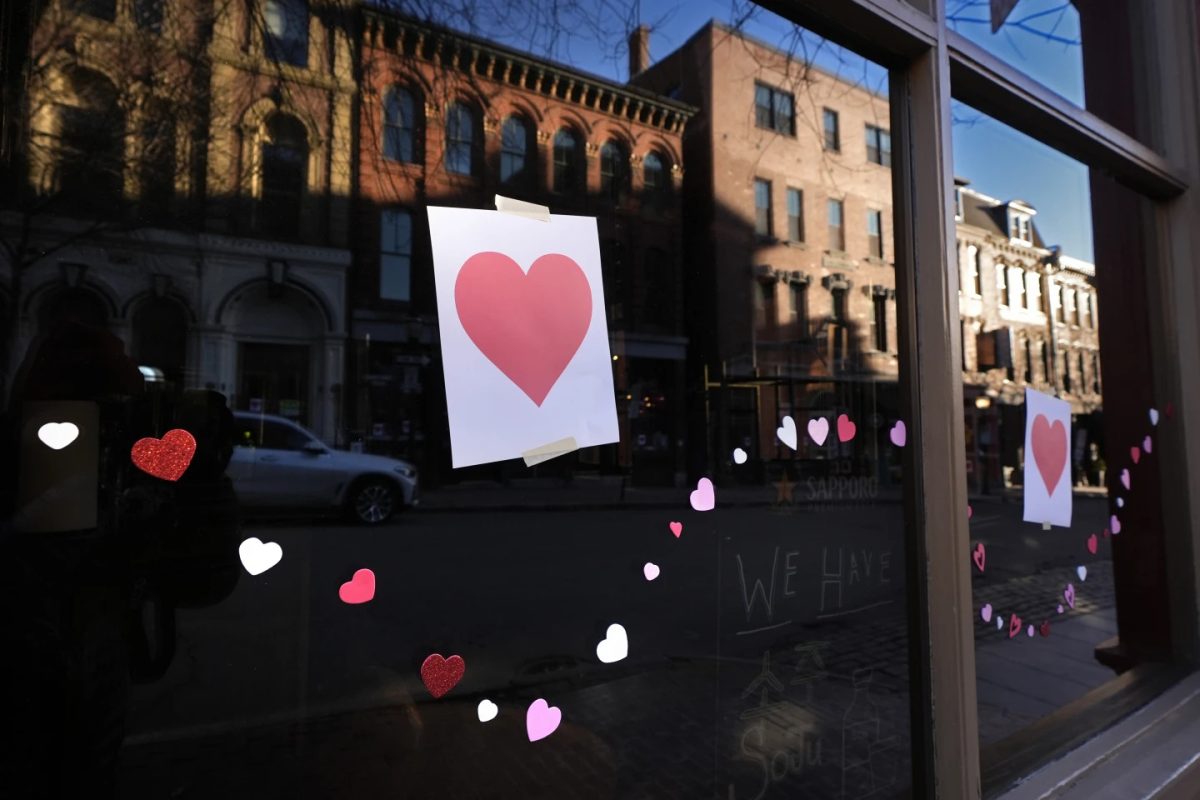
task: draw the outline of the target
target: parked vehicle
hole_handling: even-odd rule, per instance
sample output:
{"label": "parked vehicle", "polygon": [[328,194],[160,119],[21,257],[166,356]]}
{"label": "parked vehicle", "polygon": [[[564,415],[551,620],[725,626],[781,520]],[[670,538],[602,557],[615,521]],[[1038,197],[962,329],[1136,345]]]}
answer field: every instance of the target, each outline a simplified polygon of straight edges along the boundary
{"label": "parked vehicle", "polygon": [[226,473],[232,480],[240,502],[246,509],[313,510],[342,510],[355,520],[367,524],[378,524],[390,519],[395,512],[418,504],[418,476],[414,466],[402,460],[332,449],[303,427],[283,417],[249,412],[236,412],[235,449]]}

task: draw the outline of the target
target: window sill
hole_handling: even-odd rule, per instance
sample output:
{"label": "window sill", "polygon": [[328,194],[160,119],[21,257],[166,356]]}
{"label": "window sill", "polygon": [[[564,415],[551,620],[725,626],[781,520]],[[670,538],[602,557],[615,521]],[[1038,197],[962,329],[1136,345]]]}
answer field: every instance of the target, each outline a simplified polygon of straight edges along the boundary
{"label": "window sill", "polygon": [[802,250],[807,250],[808,248],[807,244],[802,241],[788,240],[784,240],[784,244],[789,247]]}

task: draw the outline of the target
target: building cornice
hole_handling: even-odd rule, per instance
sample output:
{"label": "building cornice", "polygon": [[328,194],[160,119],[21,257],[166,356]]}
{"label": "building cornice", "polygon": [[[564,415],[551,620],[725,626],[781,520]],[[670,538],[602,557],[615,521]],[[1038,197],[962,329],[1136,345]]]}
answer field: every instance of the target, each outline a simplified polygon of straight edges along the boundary
{"label": "building cornice", "polygon": [[620,84],[551,61],[538,59],[501,45],[407,17],[374,9],[364,9],[363,42],[375,48],[391,50],[401,55],[522,89],[675,134],[682,133],[685,123],[698,111],[694,107],[633,86]]}

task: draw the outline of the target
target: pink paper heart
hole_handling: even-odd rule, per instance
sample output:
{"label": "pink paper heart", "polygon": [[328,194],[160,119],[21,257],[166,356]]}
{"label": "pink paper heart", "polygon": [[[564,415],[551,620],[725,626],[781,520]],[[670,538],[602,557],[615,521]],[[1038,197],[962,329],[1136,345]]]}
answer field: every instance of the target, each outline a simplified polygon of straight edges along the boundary
{"label": "pink paper heart", "polygon": [[562,714],[559,708],[549,706],[544,699],[538,698],[528,707],[526,719],[527,735],[530,742],[534,742],[550,736],[560,726]]}
{"label": "pink paper heart", "polygon": [[1052,495],[1064,471],[1067,455],[1067,432],[1062,420],[1055,420],[1052,426],[1045,415],[1039,414],[1035,417],[1030,436],[1035,464],[1046,489],[1047,495]]}
{"label": "pink paper heart", "polygon": [[1062,604],[1057,605],[1057,612],[1058,614],[1062,614],[1064,610]]}
{"label": "pink paper heart", "polygon": [[905,423],[901,420],[897,420],[889,433],[890,440],[896,447],[905,447],[907,435]]}
{"label": "pink paper heart", "polygon": [[1152,451],[1152,442],[1151,438],[1148,434],[1143,441],[1142,447],[1146,454],[1150,454]]}
{"label": "pink paper heart", "polygon": [[342,601],[348,604],[359,604],[367,602],[373,599],[375,593],[376,581],[373,571],[369,569],[359,569],[353,575],[351,580],[342,584],[339,590],[339,596]]}
{"label": "pink paper heart", "polygon": [[810,420],[807,425],[808,434],[818,446],[822,446],[825,442],[829,432],[829,424],[828,420],[822,417],[817,419]]}
{"label": "pink paper heart", "polygon": [[846,414],[841,414],[837,419],[838,440],[843,443],[851,440],[855,436],[856,430],[856,425],[849,418]]}
{"label": "pink paper heart", "polygon": [[1116,515],[1112,515],[1110,521],[1110,528],[1113,535],[1119,534],[1121,530],[1121,525],[1120,521]]}
{"label": "pink paper heart", "polygon": [[1012,639],[1020,632],[1022,625],[1022,621],[1020,617],[1013,613],[1009,621],[1009,638]]}
{"label": "pink paper heart", "polygon": [[710,479],[706,478],[701,478],[697,484],[697,488],[690,495],[690,502],[693,509],[697,511],[711,511],[715,506],[715,494],[713,485]]}
{"label": "pink paper heart", "polygon": [[967,511],[968,519],[970,520],[973,516],[973,508],[969,505],[968,504]]}
{"label": "pink paper heart", "polygon": [[669,528],[672,533],[676,538],[680,538],[683,528],[682,523],[677,521],[673,521],[669,523]]}
{"label": "pink paper heart", "polygon": [[980,613],[981,617],[984,622],[990,622],[993,614],[993,606],[989,603],[981,606]]}
{"label": "pink paper heart", "polygon": [[1098,543],[1097,537],[1095,534],[1091,534],[1087,540],[1087,548],[1090,553],[1093,554],[1097,553]]}
{"label": "pink paper heart", "polygon": [[646,580],[651,581],[655,580],[660,574],[660,567],[652,562],[647,562],[643,568],[643,573]]}
{"label": "pink paper heart", "polygon": [[975,564],[981,573],[985,571],[986,554],[984,544],[980,541],[976,546],[973,552],[972,557]]}
{"label": "pink paper heart", "polygon": [[1128,468],[1123,468],[1120,474],[1120,481],[1127,491],[1131,489],[1131,477]]}
{"label": "pink paper heart", "polygon": [[1141,450],[1135,446],[1130,448],[1131,459],[1136,466],[1140,460]]}
{"label": "pink paper heart", "polygon": [[1076,596],[1073,584],[1068,583],[1065,588],[1063,595],[1068,606],[1073,609],[1075,606],[1075,602]]}
{"label": "pink paper heart", "polygon": [[499,252],[478,252],[464,262],[455,281],[454,302],[463,330],[485,357],[536,404],[540,406],[578,351],[589,329],[593,313],[592,294],[588,278],[577,262],[565,255],[557,253],[543,254],[534,261],[527,272],[509,256]]}

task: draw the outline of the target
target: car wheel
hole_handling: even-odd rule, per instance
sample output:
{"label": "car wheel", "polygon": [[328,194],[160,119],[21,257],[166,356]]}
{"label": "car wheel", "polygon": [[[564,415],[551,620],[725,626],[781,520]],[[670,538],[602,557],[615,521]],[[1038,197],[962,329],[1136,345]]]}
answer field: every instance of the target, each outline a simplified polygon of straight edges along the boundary
{"label": "car wheel", "polygon": [[361,523],[374,525],[385,522],[392,516],[400,502],[398,490],[394,485],[384,480],[377,479],[363,482],[353,489],[350,500],[349,509],[354,518]]}

